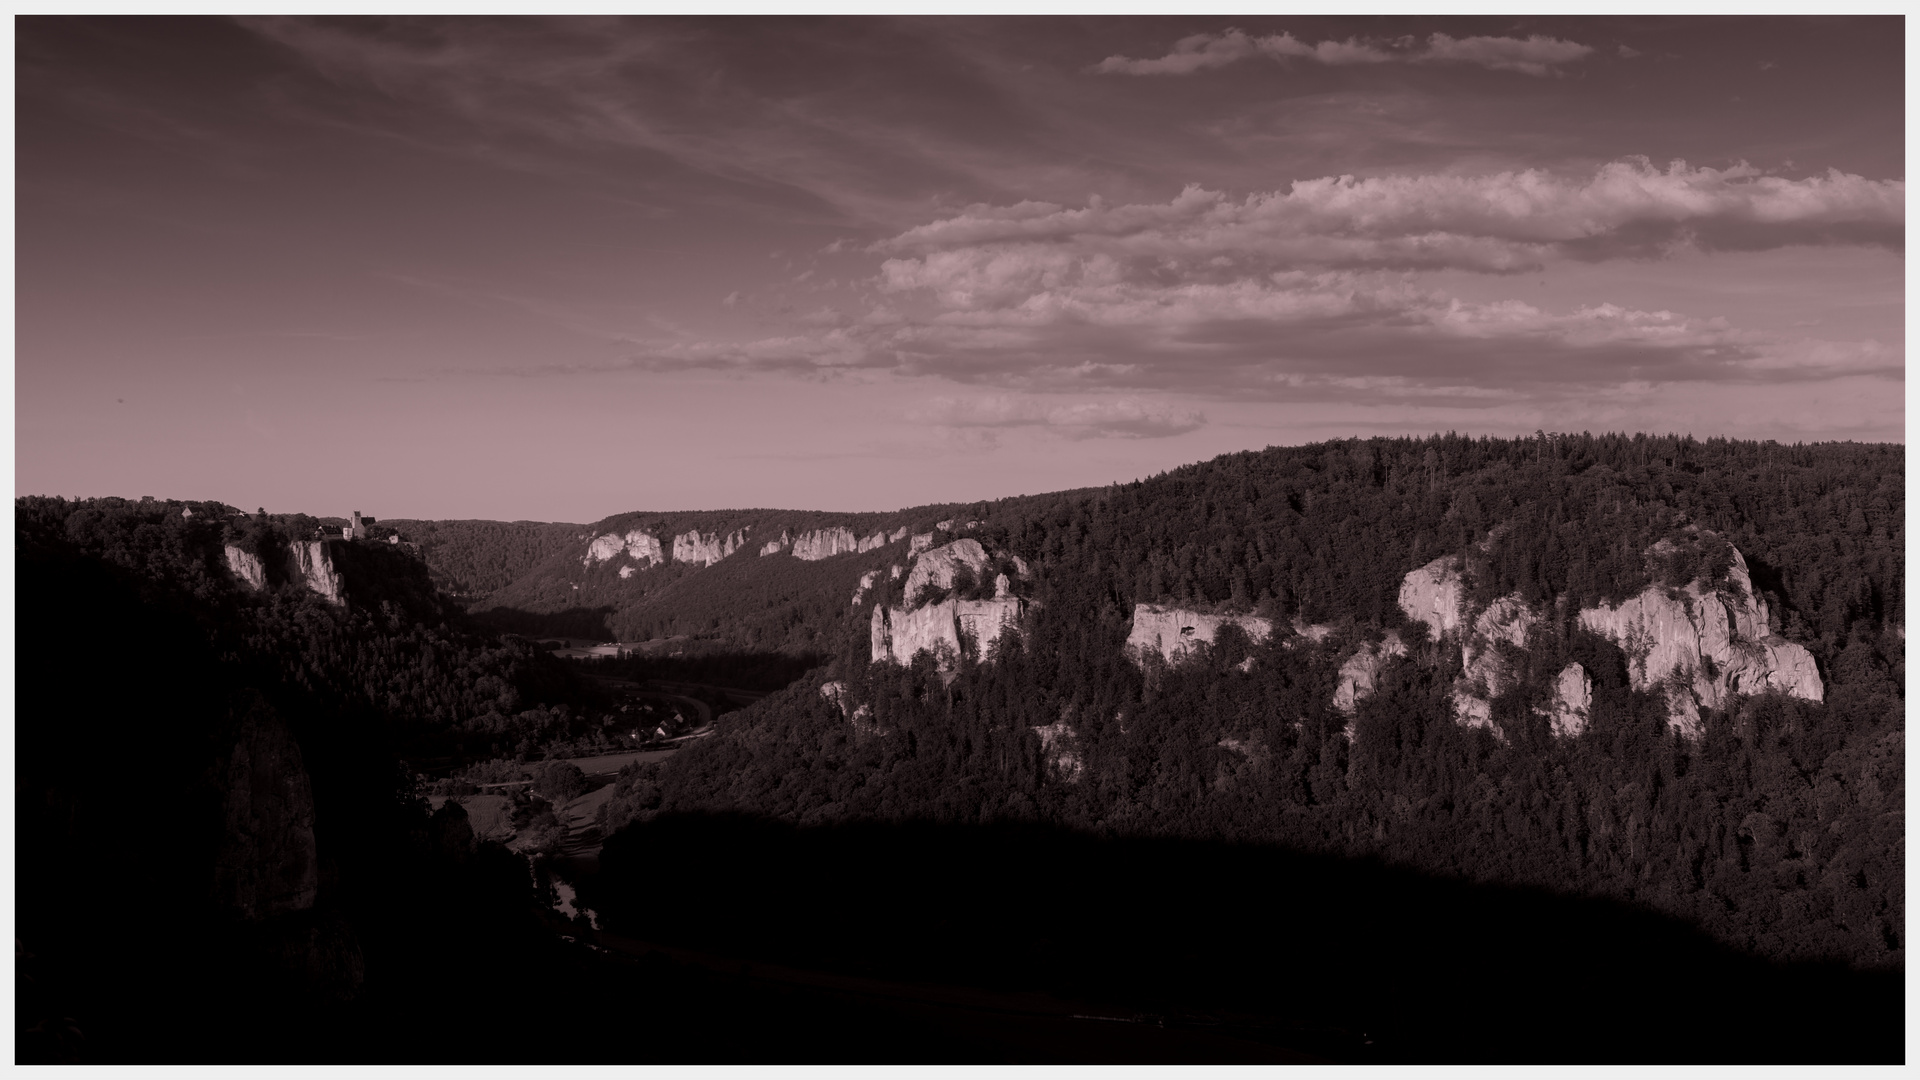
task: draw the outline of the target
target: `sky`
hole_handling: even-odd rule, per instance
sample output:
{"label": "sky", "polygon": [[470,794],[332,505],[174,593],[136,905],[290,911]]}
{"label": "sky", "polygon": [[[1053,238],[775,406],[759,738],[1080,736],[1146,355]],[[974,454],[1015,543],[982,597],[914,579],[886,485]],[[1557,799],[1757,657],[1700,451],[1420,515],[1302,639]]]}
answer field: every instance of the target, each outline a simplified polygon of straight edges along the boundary
{"label": "sky", "polygon": [[1904,26],[1895,18],[1227,18],[18,18],[16,22],[16,491],[22,494],[192,498],[324,515],[593,521],[624,511],[759,507],[876,511],[1130,481],[1227,452],[1353,436],[1627,431],[1800,441],[1904,439]]}

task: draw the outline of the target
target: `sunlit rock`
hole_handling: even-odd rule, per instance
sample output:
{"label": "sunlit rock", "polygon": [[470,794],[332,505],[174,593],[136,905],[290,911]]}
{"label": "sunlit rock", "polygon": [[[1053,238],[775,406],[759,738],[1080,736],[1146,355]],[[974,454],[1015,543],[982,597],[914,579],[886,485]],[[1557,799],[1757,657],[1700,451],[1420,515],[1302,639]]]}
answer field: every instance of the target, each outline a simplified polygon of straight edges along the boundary
{"label": "sunlit rock", "polygon": [[1222,627],[1230,624],[1239,626],[1254,643],[1262,642],[1272,634],[1272,620],[1250,615],[1205,615],[1183,609],[1136,603],[1132,627],[1126,644],[1128,653],[1138,664],[1148,653],[1157,654],[1170,663],[1176,663],[1188,656],[1197,646],[1212,643]]}

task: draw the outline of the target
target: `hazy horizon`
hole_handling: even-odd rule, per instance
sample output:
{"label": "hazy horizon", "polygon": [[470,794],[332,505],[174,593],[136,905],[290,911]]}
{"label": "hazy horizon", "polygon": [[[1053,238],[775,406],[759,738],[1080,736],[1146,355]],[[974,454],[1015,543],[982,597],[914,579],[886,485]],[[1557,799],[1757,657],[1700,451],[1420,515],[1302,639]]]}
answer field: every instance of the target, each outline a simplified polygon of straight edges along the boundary
{"label": "hazy horizon", "polygon": [[587,523],[662,506],[877,512],[1128,482],[1224,453],[1350,437],[1619,431],[1783,441],[1904,442],[1904,34],[1900,18],[1192,18],[19,18],[16,23],[16,488],[20,493],[209,499],[281,512]]}

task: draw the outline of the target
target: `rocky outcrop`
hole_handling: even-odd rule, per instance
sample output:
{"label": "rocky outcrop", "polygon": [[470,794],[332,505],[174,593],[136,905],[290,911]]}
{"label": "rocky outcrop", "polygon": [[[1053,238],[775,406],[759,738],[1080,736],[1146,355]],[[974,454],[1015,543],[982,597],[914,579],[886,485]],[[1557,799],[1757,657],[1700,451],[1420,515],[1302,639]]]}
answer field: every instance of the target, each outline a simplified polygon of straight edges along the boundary
{"label": "rocky outcrop", "polygon": [[1409,619],[1426,623],[1431,640],[1435,641],[1462,628],[1465,587],[1459,568],[1460,562],[1457,556],[1444,556],[1406,574],[1399,594],[1399,606]]}
{"label": "rocky outcrop", "polygon": [[[1617,606],[1602,605],[1579,612],[1581,625],[1617,643],[1628,655],[1630,680],[1635,689],[1665,688],[1671,722],[1689,736],[1699,734],[1699,707],[1724,708],[1731,695],[1777,692],[1816,701],[1824,700],[1824,689],[1813,658],[1805,648],[1770,633],[1767,606],[1754,595],[1745,559],[1734,549],[1725,582],[1710,585],[1697,580],[1677,589],[1653,585]],[[1661,555],[1661,545],[1655,545],[1648,555]]]}
{"label": "rocky outcrop", "polygon": [[792,556],[807,561],[816,561],[840,554],[855,553],[859,551],[859,540],[851,529],[843,527],[834,527],[801,534],[793,538],[791,546]]}
{"label": "rocky outcrop", "polygon": [[620,567],[617,575],[623,580],[632,577],[635,572],[634,566],[629,565]]}
{"label": "rocky outcrop", "polygon": [[915,609],[892,608],[876,604],[870,623],[871,660],[907,665],[918,652],[932,653],[943,669],[949,669],[963,652],[963,634],[973,642],[975,658],[985,658],[994,642],[1024,614],[1024,601],[1014,598],[975,601],[950,599]]}
{"label": "rocky outcrop", "polygon": [[1128,653],[1139,664],[1148,653],[1157,654],[1170,663],[1177,663],[1202,644],[1212,644],[1221,628],[1229,624],[1237,625],[1257,644],[1272,635],[1273,625],[1269,619],[1248,615],[1205,615],[1182,609],[1136,603],[1132,627],[1126,644]]}
{"label": "rocky outcrop", "polygon": [[1389,658],[1407,656],[1407,648],[1397,632],[1388,632],[1379,643],[1364,643],[1340,668],[1333,703],[1336,709],[1351,717],[1357,710],[1357,704],[1373,693],[1380,671]]}
{"label": "rocky outcrop", "polygon": [[594,563],[607,561],[623,553],[636,561],[645,561],[651,566],[656,566],[666,561],[668,557],[659,540],[644,530],[634,529],[624,534],[610,533],[593,538],[583,561],[583,566],[591,567]]}
{"label": "rocky outcrop", "polygon": [[699,563],[705,566],[710,566],[731,555],[746,544],[746,530],[740,530],[723,537],[716,534],[703,534],[694,530],[673,537],[672,558],[676,562]]}
{"label": "rocky outcrop", "polygon": [[894,564],[890,568],[889,576],[890,580],[899,580],[904,572],[904,567],[898,564]]}
{"label": "rocky outcrop", "polygon": [[319,871],[311,785],[299,747],[285,723],[257,693],[245,691],[235,695],[229,706],[229,739],[213,771],[222,794],[223,833],[214,868],[213,893],[216,903],[250,921],[311,908],[318,893]]}
{"label": "rocky outcrop", "polygon": [[861,539],[858,546],[858,551],[862,553],[886,546],[890,542],[884,530]]}
{"label": "rocky outcrop", "polygon": [[1576,662],[1567,665],[1557,677],[1554,698],[1548,709],[1538,710],[1548,716],[1554,735],[1573,739],[1583,732],[1589,718],[1592,700],[1592,681],[1583,666]]}
{"label": "rocky outcrop", "polygon": [[1529,608],[1517,593],[1496,600],[1474,619],[1471,632],[1462,635],[1463,671],[1452,692],[1454,714],[1457,720],[1470,726],[1492,727],[1491,700],[1512,688],[1525,678],[1524,663],[1509,650],[1526,648],[1528,637],[1541,620],[1541,616]]}
{"label": "rocky outcrop", "polygon": [[331,559],[329,544],[337,541],[295,541],[289,547],[289,569],[290,579],[337,605],[345,605],[343,579]]}
{"label": "rocky outcrop", "polygon": [[258,557],[233,545],[225,545],[224,555],[227,566],[237,579],[256,591],[265,589],[267,585],[264,565]]}
{"label": "rocky outcrop", "polygon": [[888,535],[888,543],[897,542],[907,537],[910,531],[907,526],[901,526]]}
{"label": "rocky outcrop", "polygon": [[874,585],[878,577],[878,571],[867,571],[861,577],[858,585],[853,595],[851,603],[856,606],[861,603],[865,595]]}
{"label": "rocky outcrop", "polygon": [[923,552],[933,547],[936,533],[930,532],[923,534],[915,534],[911,537],[909,555],[910,559],[918,556]]}
{"label": "rocky outcrop", "polygon": [[925,552],[915,564],[906,581],[904,592],[911,603],[929,585],[941,589],[952,589],[955,574],[963,565],[977,578],[989,565],[987,553],[976,540],[964,539]]}

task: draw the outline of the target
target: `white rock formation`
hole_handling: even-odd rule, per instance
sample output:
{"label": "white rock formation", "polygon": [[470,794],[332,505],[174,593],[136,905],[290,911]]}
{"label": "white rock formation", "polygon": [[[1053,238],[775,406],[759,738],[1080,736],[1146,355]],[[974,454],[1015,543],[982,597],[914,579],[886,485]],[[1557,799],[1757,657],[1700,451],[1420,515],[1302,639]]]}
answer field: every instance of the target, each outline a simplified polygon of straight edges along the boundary
{"label": "white rock formation", "polygon": [[623,534],[610,533],[594,538],[591,542],[582,566],[591,566],[595,563],[610,560],[623,552],[636,561],[646,561],[650,565],[659,565],[667,560],[667,554],[658,540],[644,530],[635,529]]}
{"label": "white rock formation", "polygon": [[1239,625],[1254,643],[1262,642],[1272,634],[1272,620],[1250,615],[1205,615],[1182,609],[1136,603],[1132,626],[1126,645],[1129,656],[1141,664],[1146,653],[1156,653],[1171,663],[1179,663],[1199,644],[1212,644],[1221,627],[1230,624]]}
{"label": "white rock formation", "polygon": [[859,540],[851,529],[843,527],[835,527],[802,534],[793,538],[791,550],[794,557],[808,561],[816,561],[840,554],[859,552]]}
{"label": "white rock formation", "polygon": [[1462,646],[1463,672],[1452,693],[1454,713],[1457,720],[1469,726],[1492,727],[1491,699],[1509,690],[1524,678],[1524,670],[1514,670],[1500,647],[1502,643],[1524,649],[1529,635],[1540,620],[1540,615],[1529,608],[1517,593],[1495,600],[1474,620],[1471,632],[1463,635]]}
{"label": "white rock formation", "polygon": [[870,536],[860,539],[857,550],[862,553],[883,547],[889,542],[885,530],[874,533]]}
{"label": "white rock formation", "polygon": [[910,530],[908,526],[901,526],[888,535],[888,543],[897,542],[907,537]]}
{"label": "white rock formation", "polygon": [[344,606],[343,580],[331,560],[327,540],[297,541],[291,544],[289,560],[291,575],[294,580],[334,604]]}
{"label": "white rock formation", "polygon": [[924,534],[915,534],[911,537],[909,555],[910,559],[916,557],[933,546],[936,533],[929,532]]}
{"label": "white rock formation", "polygon": [[904,568],[899,564],[895,564],[890,567],[890,580],[899,580],[904,572]]}
{"label": "white rock formation", "polygon": [[867,571],[861,577],[858,585],[853,595],[851,603],[856,606],[863,600],[866,593],[872,588],[878,577],[878,571]]}
{"label": "white rock formation", "polygon": [[1715,588],[1695,581],[1678,590],[1653,585],[1618,606],[1602,605],[1579,612],[1580,624],[1618,644],[1628,654],[1630,679],[1637,690],[1666,685],[1671,722],[1689,736],[1698,735],[1698,707],[1724,708],[1730,695],[1779,692],[1815,701],[1824,700],[1824,688],[1813,659],[1805,648],[1769,633],[1767,607],[1754,595],[1745,558],[1735,549],[1726,584]]}
{"label": "white rock formation", "polygon": [[906,665],[922,650],[931,653],[944,669],[949,669],[961,653],[961,636],[964,631],[973,639],[979,659],[987,656],[990,647],[1008,626],[1016,625],[1024,612],[1024,602],[1017,598],[973,601],[951,599],[912,610],[875,605],[870,625],[871,660]]}
{"label": "white rock formation", "polygon": [[953,519],[950,519],[935,523],[935,529],[941,531],[952,531],[953,523]]}
{"label": "white rock formation", "polygon": [[1583,732],[1589,718],[1592,698],[1592,685],[1591,678],[1580,663],[1574,662],[1567,665],[1557,678],[1554,699],[1549,708],[1542,711],[1549,716],[1553,734],[1573,739]]}
{"label": "white rock formation", "polygon": [[673,537],[672,558],[678,562],[698,563],[709,566],[729,556],[746,544],[746,530],[740,530],[724,537],[714,534],[702,534],[694,530]]}
{"label": "white rock formation", "polygon": [[790,534],[783,530],[779,538],[765,543],[760,550],[760,556],[766,556],[775,554],[789,546],[791,542]]}
{"label": "white rock formation", "polygon": [[[1333,700],[1335,708],[1351,717],[1356,711],[1358,703],[1371,695],[1375,687],[1379,673],[1389,657],[1406,657],[1408,650],[1398,633],[1389,631],[1380,642],[1363,644],[1340,668],[1339,679]],[[1351,737],[1351,721],[1347,731]]]}
{"label": "white rock formation", "polygon": [[1317,645],[1332,633],[1333,627],[1322,624],[1307,624],[1297,616],[1291,621],[1291,628],[1296,635],[1306,638]]}
{"label": "white rock formation", "polygon": [[1047,726],[1032,728],[1041,741],[1043,756],[1059,778],[1068,783],[1075,783],[1079,780],[1084,764],[1076,748],[1074,732],[1064,719]]}
{"label": "white rock formation", "polygon": [[904,593],[909,602],[918,596],[923,588],[930,584],[941,589],[952,589],[955,572],[962,566],[968,567],[977,578],[988,566],[989,560],[986,552],[976,540],[963,539],[928,551],[916,562],[906,581]]}
{"label": "white rock formation", "polygon": [[995,599],[1004,598],[1012,595],[1011,582],[1006,574],[1002,573],[996,576],[995,583]]}
{"label": "white rock formation", "polygon": [[266,588],[266,579],[263,565],[256,556],[232,545],[225,545],[224,550],[225,560],[231,572],[240,580],[256,591]]}
{"label": "white rock formation", "polygon": [[621,567],[618,572],[618,576],[622,579],[626,579],[632,577],[635,572],[634,568],[630,565]]}
{"label": "white rock formation", "polygon": [[1429,636],[1435,641],[1462,628],[1465,588],[1460,573],[1458,556],[1444,556],[1406,574],[1399,595],[1399,606],[1409,619],[1425,622],[1429,628]]}

